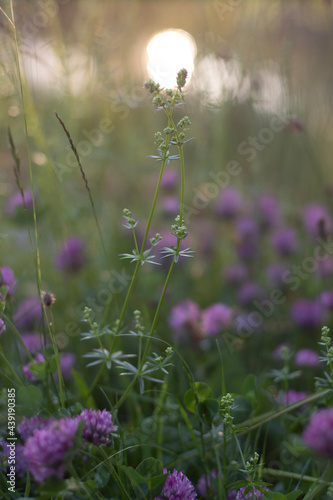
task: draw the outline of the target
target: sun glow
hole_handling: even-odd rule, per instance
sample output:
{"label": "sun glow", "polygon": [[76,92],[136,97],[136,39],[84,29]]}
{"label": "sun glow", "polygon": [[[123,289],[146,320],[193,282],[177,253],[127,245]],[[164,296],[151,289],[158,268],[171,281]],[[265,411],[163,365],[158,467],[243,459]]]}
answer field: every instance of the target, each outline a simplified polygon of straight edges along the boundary
{"label": "sun glow", "polygon": [[168,30],[157,34],[149,42],[146,49],[148,57],[147,70],[152,79],[159,83],[164,87],[171,88],[176,86],[176,74],[181,68],[186,68],[188,72],[188,77],[187,82],[189,82],[194,69],[194,61],[196,54],[196,45],[192,37],[186,32],[182,30]]}

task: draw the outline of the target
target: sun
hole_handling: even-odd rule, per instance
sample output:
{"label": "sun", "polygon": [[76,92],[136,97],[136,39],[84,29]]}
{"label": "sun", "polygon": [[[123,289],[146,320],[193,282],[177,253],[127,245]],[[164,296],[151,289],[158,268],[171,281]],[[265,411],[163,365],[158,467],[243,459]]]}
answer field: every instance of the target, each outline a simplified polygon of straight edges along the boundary
{"label": "sun", "polygon": [[187,84],[189,82],[194,69],[194,62],[196,54],[196,45],[191,35],[185,31],[178,29],[174,29],[161,32],[155,35],[149,42],[146,49],[148,58],[147,66],[147,70],[151,78],[155,81],[159,83],[162,87],[171,88],[176,86],[176,78],[177,72],[184,67],[188,72]]}

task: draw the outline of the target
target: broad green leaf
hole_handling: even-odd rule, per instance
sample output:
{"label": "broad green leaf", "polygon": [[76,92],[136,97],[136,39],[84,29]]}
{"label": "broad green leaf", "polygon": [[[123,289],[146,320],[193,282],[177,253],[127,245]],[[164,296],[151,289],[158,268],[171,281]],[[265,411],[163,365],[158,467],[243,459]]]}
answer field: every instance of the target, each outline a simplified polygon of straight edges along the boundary
{"label": "broad green leaf", "polygon": [[138,473],[146,479],[163,474],[163,467],[162,463],[158,460],[151,457],[142,461],[136,468],[136,472]]}
{"label": "broad green leaf", "polygon": [[106,486],[110,478],[110,473],[108,469],[104,466],[103,465],[99,467],[98,468],[94,477],[94,480],[96,484],[98,489],[100,489]]}
{"label": "broad green leaf", "polygon": [[210,427],[212,426],[213,420],[219,409],[219,404],[217,400],[210,398],[209,398],[202,402],[199,402],[197,406],[197,412],[202,422],[206,424]]}
{"label": "broad green leaf", "polygon": [[188,390],[185,394],[184,399],[184,403],[187,409],[192,412],[196,412],[197,403],[202,402],[206,399],[213,396],[212,390],[208,384],[201,382],[195,382],[194,388]]}
{"label": "broad green leaf", "polygon": [[32,416],[36,414],[40,410],[43,399],[43,394],[39,387],[32,385],[23,386],[18,389],[17,394],[17,404],[23,408],[24,408],[24,416]]}

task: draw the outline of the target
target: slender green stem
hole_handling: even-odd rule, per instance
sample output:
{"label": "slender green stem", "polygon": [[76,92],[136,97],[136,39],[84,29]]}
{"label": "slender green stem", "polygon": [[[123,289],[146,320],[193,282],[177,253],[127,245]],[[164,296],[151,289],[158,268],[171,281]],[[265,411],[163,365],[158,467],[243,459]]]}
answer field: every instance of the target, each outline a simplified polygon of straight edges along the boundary
{"label": "slender green stem", "polygon": [[9,370],[11,374],[20,386],[24,385],[23,384],[22,380],[20,379],[13,368],[11,364],[7,359],[3,352],[1,345],[0,348],[0,357],[6,365]]}
{"label": "slender green stem", "polygon": [[332,482],[323,481],[323,480],[313,477],[296,473],[285,471],[269,468],[263,468],[262,470],[263,474],[272,475],[270,476],[279,477],[284,477],[297,480],[314,483],[317,482],[320,484],[324,484],[328,486],[332,486]]}

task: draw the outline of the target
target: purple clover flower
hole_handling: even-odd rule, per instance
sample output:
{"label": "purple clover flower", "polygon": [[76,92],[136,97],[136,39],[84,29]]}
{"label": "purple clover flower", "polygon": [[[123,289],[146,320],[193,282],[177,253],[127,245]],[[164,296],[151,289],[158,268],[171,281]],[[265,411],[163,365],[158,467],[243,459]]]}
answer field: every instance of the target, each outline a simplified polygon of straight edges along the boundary
{"label": "purple clover flower", "polygon": [[[236,495],[235,500],[254,500],[254,499],[258,500],[262,500],[264,495],[264,494],[260,492],[261,491],[254,487],[251,488],[249,492],[245,495],[244,494],[247,488],[248,487],[244,487],[240,489],[239,489]],[[264,491],[268,491],[267,487],[264,487]]]}
{"label": "purple clover flower", "polygon": [[38,380],[33,374],[30,369],[31,365],[41,362],[45,362],[44,354],[38,353],[34,359],[34,360],[25,365],[24,365],[22,370],[25,377],[26,377],[29,382],[35,382]]}
{"label": "purple clover flower", "polygon": [[318,300],[299,299],[292,305],[291,310],[291,318],[298,326],[308,330],[312,330],[320,327],[325,320],[326,312]]}
{"label": "purple clover flower", "polygon": [[255,300],[259,300],[264,297],[262,296],[264,295],[263,290],[260,285],[254,282],[245,282],[239,289],[237,294],[237,298],[240,304],[245,307],[250,306],[253,302]]}
{"label": "purple clover flower", "polygon": [[41,322],[42,316],[42,308],[40,299],[37,297],[31,297],[21,302],[14,316],[14,323],[18,330],[23,331],[29,331],[34,330],[35,327],[39,327]]}
{"label": "purple clover flower", "polygon": [[175,216],[179,213],[180,203],[178,198],[173,196],[169,196],[164,198],[161,202],[161,205],[165,213],[170,215]]}
{"label": "purple clover flower", "polygon": [[[21,335],[23,341],[26,347],[31,354],[35,354],[45,347],[49,344],[49,339],[47,338],[45,339],[46,341],[46,345],[45,345],[44,337],[41,335],[37,333],[33,332],[29,332]],[[23,355],[26,352],[22,349]]]}
{"label": "purple clover flower", "polygon": [[278,404],[282,404],[283,406],[287,406],[297,402],[303,399],[308,395],[306,392],[293,390],[294,389],[290,389],[290,390],[284,392],[280,394],[281,395],[276,398],[276,400]]}
{"label": "purple clover flower", "polygon": [[17,430],[22,440],[25,441],[33,434],[36,429],[42,429],[49,425],[53,420],[53,419],[46,420],[43,418],[36,415],[32,417],[23,417],[21,423],[17,425]]}
{"label": "purple clover flower", "polygon": [[286,285],[284,281],[284,276],[287,271],[288,273],[288,268],[285,264],[281,263],[275,263],[270,265],[269,265],[266,270],[267,277],[270,285],[275,288],[284,288]]}
{"label": "purple clover flower", "polygon": [[109,436],[111,432],[116,430],[117,428],[113,423],[111,413],[105,409],[103,411],[99,410],[88,409],[84,409],[79,416],[79,420],[84,421],[85,425],[84,424],[82,436],[85,440],[92,443],[96,445],[102,444],[106,444],[110,442],[110,438]]}
{"label": "purple clover flower", "polygon": [[263,227],[267,228],[271,228],[277,225],[280,221],[281,216],[280,211],[279,203],[273,195],[267,193],[260,196],[257,202],[257,210],[259,215],[259,219]]}
{"label": "purple clover flower", "polygon": [[200,328],[199,321],[200,321],[201,313],[199,306],[194,302],[189,299],[181,302],[172,308],[170,313],[169,320],[169,324],[173,331],[173,337],[178,339],[180,342],[185,341],[187,337],[192,335],[193,333],[195,337],[197,333]]}
{"label": "purple clover flower", "polygon": [[61,355],[59,363],[60,364],[60,368],[64,381],[69,382],[72,378],[72,376],[71,371],[75,363],[76,357],[74,353],[70,352],[63,352]]}
{"label": "purple clover flower", "polygon": [[67,452],[71,450],[74,446],[76,436],[78,429],[79,419],[75,418],[61,418],[63,419],[53,421],[48,425],[42,429],[38,429],[34,431],[33,435],[28,438],[24,446],[23,454],[28,463],[28,469],[31,473],[36,481],[41,483],[50,477],[55,477],[59,479],[63,479],[66,469],[66,458]]}
{"label": "purple clover flower", "polygon": [[303,440],[308,447],[317,453],[333,459],[333,407],[332,407],[319,410],[313,414],[303,434]]}
{"label": "purple clover flower", "polygon": [[227,218],[231,218],[236,216],[241,210],[243,204],[241,195],[238,190],[233,188],[229,187],[223,190],[217,202],[215,210],[216,214],[222,217]]}
{"label": "purple clover flower", "polygon": [[247,266],[243,263],[239,262],[239,263],[232,264],[228,266],[225,270],[224,274],[224,278],[227,283],[228,284],[236,286],[239,285],[245,281],[248,280],[249,276],[249,271]]}
{"label": "purple clover flower", "polygon": [[333,290],[325,290],[327,291],[323,291],[320,295],[320,298],[321,302],[325,307],[329,309],[333,309]]}
{"label": "purple clover flower", "polygon": [[296,352],[295,356],[294,361],[297,366],[301,366],[316,367],[320,366],[319,358],[318,353],[310,349],[304,348]]}
{"label": "purple clover flower", "polygon": [[161,188],[169,189],[173,188],[177,186],[179,182],[179,176],[177,171],[175,170],[168,169],[164,170],[161,182]]}
{"label": "purple clover flower", "polygon": [[[195,500],[197,497],[193,484],[190,481],[185,474],[174,469],[172,473],[169,473],[161,493],[159,497],[155,497],[155,500]],[[162,469],[165,474],[167,473],[167,469]]]}
{"label": "purple clover flower", "polygon": [[14,294],[16,287],[16,279],[13,271],[10,267],[6,266],[2,266],[0,269],[0,287],[3,286],[9,287],[7,289],[6,296],[8,297]]}
{"label": "purple clover flower", "polygon": [[56,264],[59,269],[66,273],[74,274],[80,271],[84,266],[86,262],[84,242],[80,239],[75,237],[71,237],[62,246],[60,251],[56,257]]}
{"label": "purple clover flower", "polygon": [[17,214],[18,210],[24,208],[24,203],[25,202],[25,207],[29,210],[33,210],[33,198],[31,190],[23,190],[23,198],[20,191],[14,194],[7,200],[6,208],[6,212],[9,216],[13,217]]}
{"label": "purple clover flower", "polygon": [[216,489],[212,484],[211,478],[213,478],[213,480],[217,480],[218,476],[218,472],[214,469],[212,470],[211,470],[210,474],[202,474],[199,479],[197,485],[198,491],[201,496],[205,497],[207,493],[207,489],[208,487],[208,492],[210,495],[214,495],[215,498],[217,495]]}
{"label": "purple clover flower", "polygon": [[243,217],[239,218],[236,224],[236,228],[238,239],[236,247],[237,253],[239,257],[243,260],[248,260],[252,259],[256,255],[258,251],[259,233],[258,225],[251,217]]}
{"label": "purple clover flower", "polygon": [[216,303],[203,310],[201,320],[202,327],[202,331],[203,335],[213,336],[218,334],[220,330],[230,326],[232,318],[233,313],[232,309],[225,305],[221,303]]}
{"label": "purple clover flower", "polygon": [[326,208],[322,204],[313,203],[305,206],[303,210],[303,221],[305,228],[309,235],[315,238],[320,236],[322,237],[327,234],[332,230],[332,220]]}
{"label": "purple clover flower", "polygon": [[272,245],[275,250],[280,256],[285,257],[290,256],[298,250],[298,241],[296,231],[292,228],[283,228],[276,231],[272,236],[271,241]]}

